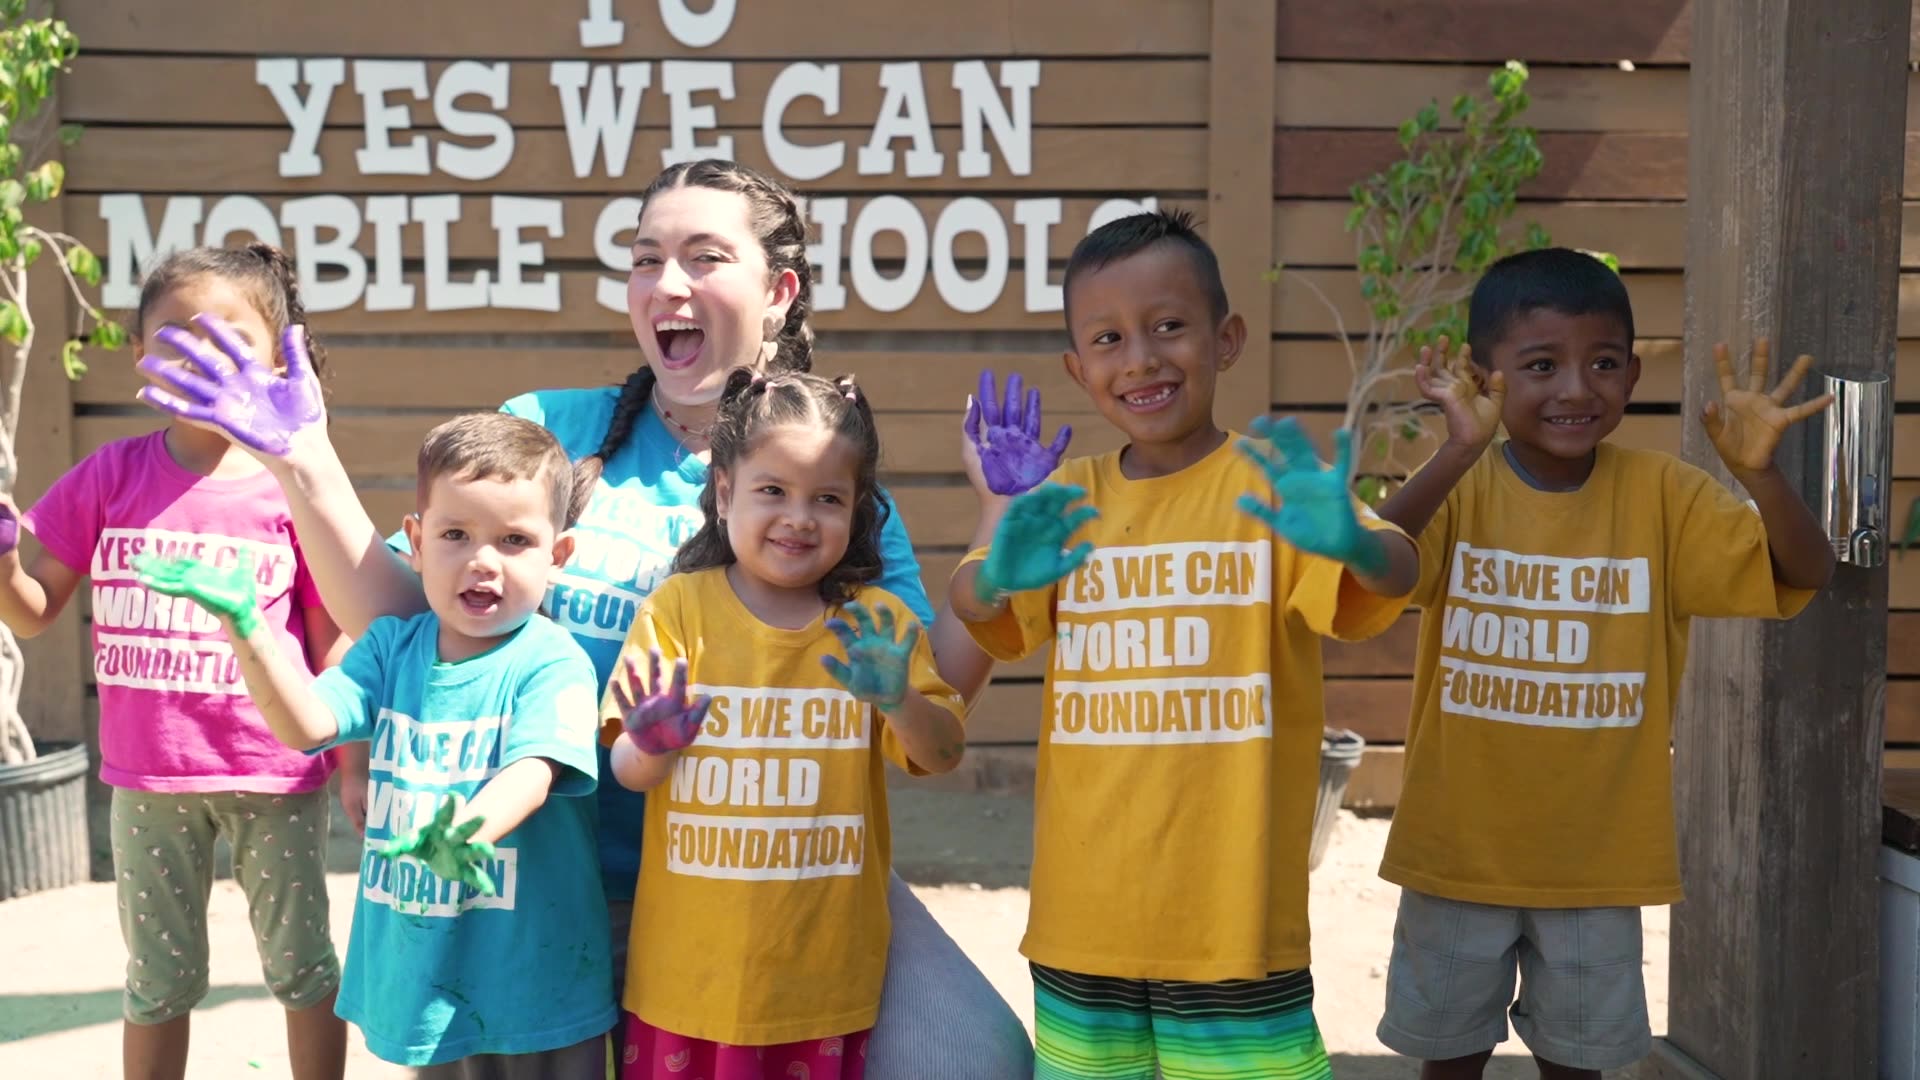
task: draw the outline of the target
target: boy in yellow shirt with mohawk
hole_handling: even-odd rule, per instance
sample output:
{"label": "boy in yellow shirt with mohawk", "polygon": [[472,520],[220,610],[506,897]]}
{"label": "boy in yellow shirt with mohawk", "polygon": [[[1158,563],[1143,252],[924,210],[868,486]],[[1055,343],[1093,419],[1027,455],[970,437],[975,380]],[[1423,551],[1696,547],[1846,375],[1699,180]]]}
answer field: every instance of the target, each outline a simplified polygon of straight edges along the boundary
{"label": "boy in yellow shirt with mohawk", "polygon": [[1422,1080],[1477,1078],[1511,1020],[1547,1080],[1593,1079],[1645,1056],[1651,1046],[1641,963],[1641,908],[1681,899],[1671,795],[1670,725],[1693,617],[1793,617],[1830,578],[1835,557],[1823,530],[1773,460],[1782,433],[1832,400],[1787,404],[1812,362],[1802,355],[1779,386],[1766,392],[1768,343],[1755,342],[1750,377],[1740,386],[1724,345],[1715,349],[1723,399],[1706,405],[1702,421],[1718,454],[1753,500],[1747,505],[1706,473],[1664,453],[1619,448],[1603,440],[1618,426],[1640,372],[1630,300],[1619,276],[1586,253],[1551,248],[1514,255],[1488,269],[1469,302],[1469,348],[1453,358],[1424,352],[1415,379],[1446,414],[1448,441],[1379,511],[1418,540],[1422,567],[1413,602],[1423,609],[1403,787],[1380,874],[1403,887],[1379,1037],[1390,1049],[1424,1060]]}
{"label": "boy in yellow shirt with mohawk", "polygon": [[988,550],[972,553],[952,579],[951,604],[984,650],[1012,661],[1054,642],[1039,749],[1031,917],[1022,947],[1035,976],[1037,1079],[1177,1077],[1329,1078],[1331,1072],[1312,1012],[1307,909],[1307,865],[1323,728],[1320,638],[1378,634],[1398,616],[1417,573],[1414,545],[1357,503],[1348,492],[1349,445],[1341,432],[1334,467],[1326,470],[1295,423],[1253,422],[1262,447],[1213,423],[1216,377],[1240,358],[1245,322],[1230,312],[1215,257],[1183,213],[1127,216],[1089,234],[1074,251],[1064,275],[1069,373],[1129,441],[1120,452],[1067,461],[1041,486],[1011,502]]}

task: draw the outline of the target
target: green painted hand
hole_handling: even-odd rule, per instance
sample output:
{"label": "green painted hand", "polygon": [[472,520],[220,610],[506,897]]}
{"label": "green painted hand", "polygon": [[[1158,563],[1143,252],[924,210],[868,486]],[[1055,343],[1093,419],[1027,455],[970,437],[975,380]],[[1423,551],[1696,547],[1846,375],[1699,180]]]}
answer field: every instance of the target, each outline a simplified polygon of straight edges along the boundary
{"label": "green painted hand", "polygon": [[1086,541],[1068,551],[1064,545],[1077,530],[1099,516],[1097,509],[1086,505],[1068,513],[1070,505],[1086,496],[1085,488],[1048,482],[1014,498],[997,528],[988,553],[977,576],[975,590],[981,600],[991,602],[1010,593],[1045,588],[1072,573],[1092,555],[1093,545]]}
{"label": "green painted hand", "polygon": [[895,620],[891,608],[879,606],[877,620],[861,603],[846,604],[843,610],[852,622],[837,617],[825,623],[846,650],[848,659],[844,662],[833,656],[822,657],[822,663],[830,676],[857,699],[872,705],[884,713],[891,713],[901,707],[908,689],[911,659],[921,633],[919,623],[909,620],[900,639],[895,640]]}
{"label": "green painted hand", "polygon": [[193,560],[146,556],[135,557],[133,565],[142,585],[162,595],[189,598],[212,615],[232,621],[235,636],[245,639],[259,626],[259,611],[254,588],[255,574],[254,560],[250,553],[243,552],[235,566],[215,567]]}
{"label": "green painted hand", "polygon": [[1269,503],[1250,494],[1240,496],[1238,508],[1266,524],[1273,532],[1302,551],[1332,559],[1367,577],[1376,576],[1387,570],[1387,553],[1380,540],[1358,522],[1348,484],[1351,467],[1350,435],[1344,428],[1335,432],[1336,458],[1332,468],[1323,468],[1307,435],[1291,416],[1275,422],[1264,416],[1255,419],[1250,429],[1253,437],[1271,442],[1271,453],[1246,440],[1239,444],[1240,451],[1263,470],[1271,485],[1275,501]]}
{"label": "green painted hand", "polygon": [[495,895],[495,884],[481,864],[495,855],[491,843],[469,839],[485,823],[482,817],[473,817],[456,826],[451,824],[456,807],[455,797],[449,795],[444,797],[433,820],[426,826],[391,839],[377,854],[390,860],[411,855],[441,879],[460,882],[484,895]]}

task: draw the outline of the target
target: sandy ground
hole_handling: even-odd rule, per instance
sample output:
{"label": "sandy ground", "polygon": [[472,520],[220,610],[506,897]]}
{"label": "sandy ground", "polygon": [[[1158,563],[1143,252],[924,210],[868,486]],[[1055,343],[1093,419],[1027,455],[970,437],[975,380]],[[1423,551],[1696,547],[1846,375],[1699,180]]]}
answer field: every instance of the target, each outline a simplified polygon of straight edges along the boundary
{"label": "sandy ground", "polygon": [[[111,883],[85,885],[0,903],[0,1078],[82,1080],[119,1077],[120,988],[124,958]],[[1017,947],[1027,911],[1026,868],[1030,852],[1031,804],[1022,799],[905,791],[894,792],[897,865],[936,916],[1030,1026],[1032,986]],[[1341,1080],[1382,1080],[1417,1077],[1417,1067],[1388,1053],[1375,1039],[1398,889],[1375,876],[1388,822],[1343,813],[1324,862],[1312,879],[1317,1016]],[[260,984],[241,895],[229,880],[217,881],[211,908],[213,990],[195,1016],[190,1077],[289,1077],[281,1010]],[[1647,910],[1647,981],[1656,1035],[1666,1029],[1667,910]],[[1486,1074],[1494,1080],[1536,1076],[1516,1041],[1509,1041]],[[354,1034],[349,1076],[383,1078],[405,1075],[374,1060]],[[332,876],[329,889],[336,913],[350,910],[353,879],[350,872]],[[333,865],[351,871],[357,842],[336,828]],[[344,951],[348,920],[336,917],[335,932]]]}

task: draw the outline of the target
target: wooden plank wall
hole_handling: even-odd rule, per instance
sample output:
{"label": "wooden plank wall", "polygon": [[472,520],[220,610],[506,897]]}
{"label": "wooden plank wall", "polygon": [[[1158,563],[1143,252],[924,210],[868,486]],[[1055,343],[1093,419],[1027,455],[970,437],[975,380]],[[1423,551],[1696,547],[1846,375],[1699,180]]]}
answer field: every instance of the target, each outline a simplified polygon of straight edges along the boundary
{"label": "wooden plank wall", "polygon": [[[1442,6],[1367,0],[1331,7],[1299,0],[1278,0],[1275,160],[1275,254],[1334,297],[1350,326],[1364,325],[1351,240],[1342,230],[1346,185],[1393,159],[1395,127],[1427,100],[1479,88],[1495,65],[1515,57],[1531,66],[1529,123],[1539,129],[1546,162],[1541,176],[1524,191],[1523,219],[1540,222],[1558,243],[1616,253],[1634,300],[1644,372],[1618,442],[1678,452],[1688,118],[1689,5],[1675,0],[1640,0],[1601,8],[1571,0],[1453,0]],[[1409,613],[1389,635],[1368,644],[1328,646],[1330,722],[1358,730],[1372,746],[1348,802],[1391,805],[1398,793],[1397,751],[1405,736],[1416,615]],[[1336,409],[1343,400],[1347,371],[1324,306],[1302,285],[1284,281],[1278,291],[1274,366],[1275,410]],[[1890,756],[1906,757],[1920,738],[1920,556],[1895,556],[1892,570],[1887,735]],[[1920,487],[1920,339],[1920,275],[1909,273],[1902,281],[1893,517],[1901,524]],[[1904,267],[1920,267],[1920,204],[1908,201]],[[1920,197],[1920,140],[1909,134],[1907,198]],[[1909,109],[1909,131],[1920,129],[1920,110]]]}
{"label": "wooden plank wall", "polygon": [[[629,45],[615,50],[582,50],[573,10],[533,16],[502,0],[419,0],[405,30],[380,0],[343,0],[323,8],[280,0],[98,0],[66,11],[86,50],[62,94],[63,117],[90,128],[69,158],[67,226],[102,248],[101,195],[143,192],[156,225],[163,195],[258,193],[275,212],[289,196],[447,192],[563,198],[564,235],[546,246],[565,298],[560,311],[341,311],[316,317],[334,359],[335,434],[376,518],[395,523],[410,504],[412,455],[422,432],[454,411],[490,407],[523,389],[618,382],[638,359],[623,317],[594,304],[593,220],[609,198],[635,192],[658,165],[670,122],[660,93],[645,97],[625,178],[574,177],[547,66],[554,60],[680,57],[732,61],[740,93],[716,112],[740,159],[765,166],[758,111],[772,77],[795,58],[842,64],[840,112],[830,117],[802,98],[786,126],[812,140],[846,137],[850,159],[882,106],[877,73],[885,61],[923,59],[937,142],[950,158],[960,138],[957,97],[948,87],[953,57],[1040,57],[1046,66],[1034,99],[1033,173],[969,179],[858,176],[850,165],[801,187],[813,197],[848,196],[852,215],[878,195],[902,194],[929,209],[959,193],[988,198],[1010,224],[1012,199],[1055,194],[1066,202],[1048,243],[1053,275],[1102,199],[1150,195],[1208,216],[1236,304],[1271,331],[1271,357],[1233,390],[1301,417],[1321,440],[1337,425],[1348,377],[1327,310],[1300,284],[1266,287],[1254,271],[1276,256],[1335,298],[1349,327],[1365,325],[1344,218],[1346,186],[1392,156],[1394,127],[1427,100],[1482,85],[1492,65],[1514,56],[1532,64],[1533,111],[1548,162],[1525,207],[1560,242],[1616,252],[1635,298],[1646,370],[1620,441],[1678,450],[1689,16],[1682,0],[1639,0],[1603,8],[1570,0],[1462,0],[1420,5],[1371,0],[1332,5],[1301,0],[996,0],[954,7],[916,5],[907,19],[887,0],[835,0],[829,20],[814,6],[749,2],[718,46],[691,51],[666,36],[652,4],[618,3]],[[999,301],[978,315],[953,312],[929,288],[897,313],[851,306],[817,317],[822,371],[854,371],[882,411],[887,475],[915,539],[929,591],[938,597],[973,525],[974,506],[957,472],[957,412],[981,365],[1019,371],[1048,395],[1049,423],[1074,422],[1078,453],[1116,444],[1060,370],[1058,314],[1025,311],[1018,262]],[[362,106],[349,81],[334,96],[318,149],[330,166],[318,178],[280,178],[274,162],[287,143],[286,118],[253,76],[259,56],[426,57],[434,75],[457,58],[509,60],[517,149],[507,170],[487,181],[356,174]],[[1375,643],[1328,647],[1330,721],[1362,732],[1374,745],[1348,801],[1389,806],[1395,798],[1413,652],[1413,616]],[[952,783],[1014,788],[1030,783],[1043,656],[1003,669],[972,719],[970,767]],[[47,427],[51,461],[149,427],[152,417],[127,405],[137,384],[128,364],[103,364],[73,391],[73,424]],[[1899,559],[1894,570],[1888,741],[1920,748],[1919,563]],[[1920,406],[1898,418],[1896,519],[1920,493]],[[471,213],[449,231],[450,256],[462,270],[493,260],[498,242],[483,213]],[[1902,400],[1920,401],[1920,339],[1902,348]],[[1920,274],[1903,287],[1902,331],[1920,338]],[[402,230],[409,280],[421,273],[419,229]],[[443,139],[425,103],[413,107],[414,134]],[[1271,78],[1245,75],[1265,58],[1273,39]],[[1910,168],[1909,196],[1920,197],[1920,162]],[[1251,134],[1272,130],[1271,160]]]}
{"label": "wooden plank wall", "polygon": [[[1198,210],[1221,189],[1264,223],[1255,233],[1217,238],[1247,276],[1265,265],[1272,94],[1240,95],[1210,67],[1216,5],[1240,20],[1229,39],[1263,61],[1275,16],[1268,0],[1063,0],[1043,5],[997,0],[946,10],[917,5],[906,19],[889,0],[837,0],[827,10],[749,0],[719,44],[693,51],[669,38],[653,3],[618,2],[628,44],[616,49],[582,49],[578,28],[585,1],[537,15],[500,0],[423,0],[397,29],[388,3],[348,0],[321,16],[290,0],[104,0],[65,11],[84,48],[65,89],[63,119],[88,126],[68,160],[67,224],[105,257],[104,195],[140,193],[156,229],[167,195],[257,195],[275,215],[289,197],[460,193],[468,209],[447,237],[456,278],[493,262],[499,241],[485,214],[490,195],[562,198],[564,235],[546,242],[547,267],[561,275],[560,311],[334,311],[314,316],[332,359],[333,434],[377,522],[395,524],[412,506],[414,450],[429,426],[460,410],[485,409],[529,388],[617,384],[640,359],[624,315],[596,305],[595,219],[610,198],[636,194],[659,167],[672,122],[657,76],[643,102],[625,176],[574,176],[550,64],[568,58],[599,62],[680,57],[733,63],[737,94],[731,101],[708,98],[739,159],[766,168],[760,112],[772,79],[795,60],[841,64],[839,111],[829,117],[816,99],[800,98],[785,116],[795,142],[847,139],[847,165],[800,188],[811,198],[848,197],[850,220],[873,198],[901,194],[922,207],[930,228],[941,204],[963,193],[991,201],[1009,228],[1014,264],[999,301],[978,315],[952,311],[928,284],[904,311],[872,311],[850,288],[848,308],[816,315],[818,369],[854,372],[881,413],[885,478],[905,515],[936,606],[974,525],[975,504],[959,471],[960,412],[982,366],[1020,372],[1046,394],[1050,424],[1075,423],[1077,452],[1097,452],[1117,445],[1061,370],[1060,314],[1026,311],[1015,198],[1061,197],[1064,214],[1048,238],[1052,280],[1096,209],[1108,199],[1149,197]],[[287,117],[254,75],[257,57],[427,58],[430,84],[455,59],[508,60],[516,149],[506,170],[483,182],[433,176],[361,176],[352,164],[362,141],[363,106],[351,73],[332,99],[317,148],[326,166],[318,177],[282,178],[275,162],[290,140]],[[1015,176],[997,151],[993,176],[960,179],[952,162],[962,134],[958,96],[951,86],[956,57],[989,62],[1036,56],[1045,66],[1033,99],[1032,173]],[[948,162],[936,179],[857,175],[852,162],[882,108],[881,65],[921,60],[935,137]],[[978,770],[956,782],[979,785],[1001,747],[1030,775],[1043,658],[1006,670],[974,715]],[[154,416],[129,402],[139,383],[129,363],[103,363],[74,389],[72,454],[153,427]],[[1209,130],[1219,102],[1242,131],[1231,152],[1209,158]],[[425,101],[395,138],[448,139]],[[409,282],[422,275],[422,229],[409,225],[401,234]],[[1269,400],[1267,365],[1242,375],[1241,402]],[[965,273],[976,273],[984,252],[978,237],[962,237],[956,252]],[[899,259],[899,236],[886,234],[875,257]],[[355,248],[371,258],[376,235],[365,227]]]}

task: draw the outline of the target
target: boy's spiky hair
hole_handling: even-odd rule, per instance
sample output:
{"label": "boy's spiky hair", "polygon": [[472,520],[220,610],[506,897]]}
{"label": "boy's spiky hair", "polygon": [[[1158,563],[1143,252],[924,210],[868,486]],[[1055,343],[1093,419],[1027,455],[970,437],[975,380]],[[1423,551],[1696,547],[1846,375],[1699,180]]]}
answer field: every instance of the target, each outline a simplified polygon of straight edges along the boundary
{"label": "boy's spiky hair", "polygon": [[1502,342],[1516,321],[1532,311],[1547,310],[1570,316],[1601,314],[1618,318],[1631,344],[1634,334],[1634,320],[1628,292],[1620,276],[1604,263],[1583,251],[1560,247],[1515,253],[1492,264],[1476,285],[1469,304],[1468,339],[1475,360],[1483,366],[1490,365],[1494,348]]}
{"label": "boy's spiky hair", "polygon": [[1176,244],[1185,251],[1209,303],[1211,317],[1216,324],[1227,317],[1230,307],[1215,252],[1197,231],[1194,215],[1187,210],[1159,210],[1120,217],[1087,234],[1075,247],[1064,270],[1062,288],[1067,325],[1071,335],[1071,299],[1074,280],[1162,243]]}

